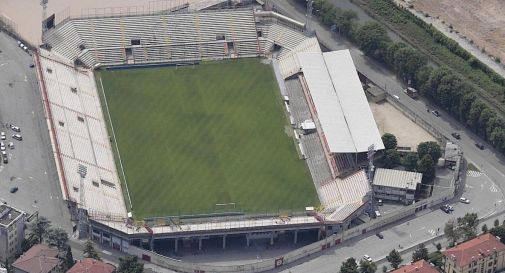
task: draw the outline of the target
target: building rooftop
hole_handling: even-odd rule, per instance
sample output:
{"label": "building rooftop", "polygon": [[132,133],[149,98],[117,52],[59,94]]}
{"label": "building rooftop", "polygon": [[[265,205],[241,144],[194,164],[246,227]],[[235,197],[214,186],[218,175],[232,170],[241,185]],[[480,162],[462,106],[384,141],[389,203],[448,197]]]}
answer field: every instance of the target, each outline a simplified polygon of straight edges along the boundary
{"label": "building rooftop", "polygon": [[373,181],[373,185],[382,186],[392,187],[397,188],[403,188],[411,190],[416,190],[417,184],[421,183],[422,177],[421,173],[405,171],[381,168],[377,168],[375,172]]}
{"label": "building rooftop", "polygon": [[457,266],[462,267],[467,265],[471,263],[472,261],[481,259],[481,258],[489,256],[497,252],[501,252],[505,250],[505,244],[501,243],[499,239],[492,234],[486,233],[466,242],[462,243],[443,252],[443,254],[446,258],[454,261]]}
{"label": "building rooftop", "polygon": [[458,156],[462,155],[458,145],[451,142],[447,142],[445,149],[445,151],[444,158],[447,160],[456,160]]}
{"label": "building rooftop", "polygon": [[349,51],[345,50],[324,53],[314,52],[303,52],[297,53],[298,60],[308,87],[312,102],[317,113],[317,117],[321,127],[330,152],[335,153],[354,153],[367,152],[370,145],[374,145],[376,150],[384,149],[381,137],[364,92]]}
{"label": "building rooftop", "polygon": [[405,265],[395,270],[390,272],[391,273],[439,273],[439,272],[436,267],[435,267],[426,261],[424,260],[420,260],[418,261],[413,263],[409,265]]}
{"label": "building rooftop", "polygon": [[90,258],[86,258],[76,262],[73,267],[72,267],[65,273],[110,273],[114,272],[116,268],[112,265],[107,263]]}
{"label": "building rooftop", "polygon": [[58,250],[50,248],[45,245],[37,244],[39,245],[35,245],[26,252],[12,264],[13,267],[28,273],[48,273],[58,265],[59,261],[57,257],[58,253]]}
{"label": "building rooftop", "polygon": [[15,208],[9,206],[5,204],[1,204],[0,207],[0,226],[8,226],[14,222],[19,216],[23,214],[23,212]]}

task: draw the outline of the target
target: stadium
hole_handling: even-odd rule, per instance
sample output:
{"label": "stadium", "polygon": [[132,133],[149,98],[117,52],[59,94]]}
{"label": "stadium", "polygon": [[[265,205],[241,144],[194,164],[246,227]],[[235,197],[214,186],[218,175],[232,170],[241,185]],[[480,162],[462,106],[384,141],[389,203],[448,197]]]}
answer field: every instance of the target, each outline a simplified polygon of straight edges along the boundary
{"label": "stadium", "polygon": [[53,150],[64,197],[75,211],[86,212],[85,228],[94,240],[126,252],[134,246],[153,249],[162,244],[170,244],[176,253],[188,242],[201,250],[203,241],[220,238],[224,249],[229,238],[242,239],[248,247],[251,240],[268,239],[272,245],[275,239],[285,235],[296,243],[299,233],[311,234],[315,240],[350,228],[357,217],[371,209],[371,193],[367,172],[374,152],[385,149],[364,93],[349,51],[322,52],[317,38],[305,29],[305,24],[252,3],[229,5],[228,1],[215,1],[202,5],[184,4],[142,14],[112,14],[57,18],[50,16],[44,23],[43,44],[35,55],[35,62],[51,135]]}

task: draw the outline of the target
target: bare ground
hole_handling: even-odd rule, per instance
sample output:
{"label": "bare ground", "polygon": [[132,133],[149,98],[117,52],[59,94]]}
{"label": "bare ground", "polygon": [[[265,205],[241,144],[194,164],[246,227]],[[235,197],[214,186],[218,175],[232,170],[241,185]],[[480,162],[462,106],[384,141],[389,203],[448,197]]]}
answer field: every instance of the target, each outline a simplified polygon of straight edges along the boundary
{"label": "bare ground", "polygon": [[445,22],[446,25],[452,25],[454,29],[458,31],[465,36],[481,49],[484,48],[487,53],[500,58],[502,62],[505,62],[505,1],[501,0],[410,0],[409,2],[414,4],[414,8],[418,11],[427,13],[432,17],[438,17]]}
{"label": "bare ground", "polygon": [[422,128],[411,120],[389,103],[385,102],[378,104],[371,102],[369,102],[370,107],[381,135],[385,133],[390,133],[396,136],[398,144],[398,146],[405,147],[410,147],[412,151],[416,150],[418,143],[426,141],[436,141],[435,138]]}

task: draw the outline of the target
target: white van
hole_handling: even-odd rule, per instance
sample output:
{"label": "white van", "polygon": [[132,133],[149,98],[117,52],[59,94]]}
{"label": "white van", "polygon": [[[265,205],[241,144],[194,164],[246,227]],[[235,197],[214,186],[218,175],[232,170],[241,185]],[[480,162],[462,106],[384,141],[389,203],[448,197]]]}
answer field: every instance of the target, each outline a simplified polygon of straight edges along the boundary
{"label": "white van", "polygon": [[378,210],[376,211],[375,212],[376,217],[381,217],[381,215],[379,211]]}

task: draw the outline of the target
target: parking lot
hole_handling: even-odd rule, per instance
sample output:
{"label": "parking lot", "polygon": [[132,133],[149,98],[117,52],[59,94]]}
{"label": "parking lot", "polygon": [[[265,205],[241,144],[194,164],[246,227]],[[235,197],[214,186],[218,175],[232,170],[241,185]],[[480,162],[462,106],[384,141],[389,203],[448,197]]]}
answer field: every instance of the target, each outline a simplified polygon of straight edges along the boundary
{"label": "parking lot", "polygon": [[[5,132],[5,140],[1,140],[5,146],[5,152],[8,162],[4,163],[3,156],[0,165],[0,201],[4,202],[25,211],[30,214],[36,211],[50,219],[55,226],[59,226],[68,231],[72,230],[66,203],[63,201],[52,152],[47,125],[44,116],[41,99],[34,69],[30,67],[33,59],[29,54],[18,47],[18,42],[0,31],[0,132]],[[16,132],[9,125],[19,126],[20,132]],[[14,134],[19,134],[23,140],[12,139]],[[14,149],[7,147],[11,141],[14,145]],[[18,188],[16,192],[11,193],[14,188]]]}

